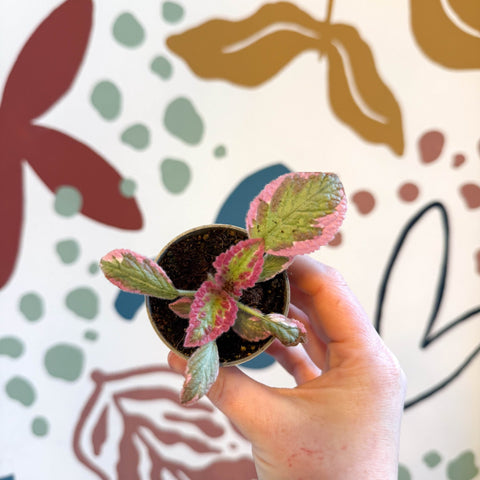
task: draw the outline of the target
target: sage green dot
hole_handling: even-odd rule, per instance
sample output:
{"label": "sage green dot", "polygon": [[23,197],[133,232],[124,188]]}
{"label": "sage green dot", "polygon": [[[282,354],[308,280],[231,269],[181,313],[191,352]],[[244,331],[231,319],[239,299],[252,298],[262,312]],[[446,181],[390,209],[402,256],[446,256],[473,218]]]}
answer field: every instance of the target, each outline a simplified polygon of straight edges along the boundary
{"label": "sage green dot", "polygon": [[118,16],[113,25],[113,36],[121,45],[128,47],[137,47],[142,44],[145,38],[145,33],[143,27],[135,17],[130,13],[126,12]]}
{"label": "sage green dot", "polygon": [[165,21],[171,23],[175,23],[181,20],[184,14],[184,10],[182,6],[175,2],[165,1],[162,6],[162,15]]}
{"label": "sage green dot", "polygon": [[78,258],[80,252],[80,248],[78,242],[73,239],[67,239],[58,242],[56,246],[56,251],[60,258],[63,263],[68,264],[75,262]]}
{"label": "sage green dot", "polygon": [[151,62],[151,70],[163,79],[167,80],[172,77],[173,70],[172,66],[168,59],[162,56],[158,56]]}
{"label": "sage green dot", "polygon": [[171,102],[167,107],[164,117],[164,124],[168,132],[190,145],[195,145],[199,143],[203,137],[204,129],[203,122],[192,103],[187,98],[179,97]]}
{"label": "sage green dot", "polygon": [[431,452],[427,452],[423,457],[423,460],[426,465],[431,468],[435,467],[441,462],[442,458],[438,452],[434,451],[429,451]]}
{"label": "sage green dot", "polygon": [[6,336],[1,338],[0,339],[0,354],[12,358],[18,358],[23,354],[24,350],[24,345],[21,340],[15,337],[11,336]]}
{"label": "sage green dot", "polygon": [[121,180],[119,188],[120,188],[120,192],[124,197],[129,198],[133,197],[136,191],[137,185],[135,181],[131,179],[129,179],[125,178]]}
{"label": "sage green dot", "polygon": [[221,158],[225,156],[227,152],[226,149],[227,148],[223,145],[220,145],[216,147],[214,151],[214,156],[217,158]]}
{"label": "sage green dot", "polygon": [[47,420],[43,417],[35,417],[32,423],[32,431],[34,435],[41,437],[46,436],[49,430],[49,425]]}
{"label": "sage green dot", "polygon": [[64,343],[55,345],[49,349],[47,351],[44,358],[44,364],[48,373],[53,377],[62,379],[68,381],[74,381],[79,378],[82,372],[84,361],[84,355],[81,349],[74,345]]}
{"label": "sage green dot", "polygon": [[29,406],[33,404],[36,396],[35,391],[33,387],[29,381],[25,378],[19,376],[15,376],[8,381],[5,388],[7,395],[14,400],[18,401],[25,406]]}
{"label": "sage green dot", "polygon": [[69,309],[81,317],[90,320],[94,319],[98,312],[98,297],[94,290],[88,287],[79,287],[69,292],[66,298],[66,304]]}
{"label": "sage green dot", "polygon": [[115,84],[109,81],[100,81],[94,88],[91,95],[91,101],[93,106],[104,119],[109,120],[113,120],[119,116],[121,109],[121,93]]}
{"label": "sage green dot", "polygon": [[176,194],[183,192],[190,182],[191,176],[191,172],[189,166],[181,160],[166,158],[161,165],[161,175],[162,181],[167,190]]}
{"label": "sage green dot", "polygon": [[148,129],[145,125],[139,124],[135,124],[126,129],[121,136],[122,143],[123,142],[138,150],[145,149],[149,145],[150,141],[150,133]]}
{"label": "sage green dot", "polygon": [[471,480],[476,477],[479,472],[478,468],[475,464],[475,459],[473,451],[465,451],[457,457],[450,462],[447,467],[447,475],[449,480]]}
{"label": "sage green dot", "polygon": [[56,190],[54,207],[56,212],[60,215],[67,217],[70,217],[76,214],[81,210],[83,202],[83,198],[81,193],[77,188],[70,186],[61,186]]}
{"label": "sage green dot", "polygon": [[99,270],[99,266],[97,262],[91,262],[88,268],[89,273],[94,274],[96,274]]}
{"label": "sage green dot", "polygon": [[409,471],[405,466],[401,465],[399,465],[398,472],[398,480],[411,480],[411,475]]}
{"label": "sage green dot", "polygon": [[84,338],[88,340],[93,341],[97,340],[98,336],[98,332],[97,332],[93,330],[87,330],[84,334]]}
{"label": "sage green dot", "polygon": [[33,322],[39,320],[43,315],[44,311],[43,300],[38,294],[33,292],[30,292],[23,295],[20,300],[19,305],[19,309],[26,319]]}

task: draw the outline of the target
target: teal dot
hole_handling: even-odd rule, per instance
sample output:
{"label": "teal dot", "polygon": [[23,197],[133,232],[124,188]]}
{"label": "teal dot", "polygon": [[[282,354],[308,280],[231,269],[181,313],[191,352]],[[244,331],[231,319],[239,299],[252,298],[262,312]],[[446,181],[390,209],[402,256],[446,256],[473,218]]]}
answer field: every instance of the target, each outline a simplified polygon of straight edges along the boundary
{"label": "teal dot", "polygon": [[162,181],[167,190],[176,194],[183,192],[190,182],[191,176],[190,169],[186,163],[181,160],[166,158],[161,165],[161,175]]}
{"label": "teal dot", "polygon": [[223,145],[218,145],[214,150],[214,156],[217,158],[221,158],[225,156],[227,152],[226,149],[227,148]]}
{"label": "teal dot", "polygon": [[91,95],[91,102],[93,106],[104,119],[111,120],[117,118],[121,110],[121,95],[119,90],[116,85],[109,81],[101,81],[94,88]]}
{"label": "teal dot", "polygon": [[56,251],[60,258],[63,263],[68,264],[75,262],[78,258],[80,252],[80,248],[78,242],[73,239],[63,240],[58,242],[56,246]]}
{"label": "teal dot", "polygon": [[408,469],[404,466],[403,465],[399,465],[398,472],[398,480],[411,480],[411,475]]}
{"label": "teal dot", "polygon": [[47,420],[43,417],[35,417],[32,423],[32,430],[33,434],[37,436],[42,437],[48,434],[49,429],[49,425]]}
{"label": "teal dot", "polygon": [[18,358],[23,354],[24,350],[24,345],[21,340],[15,337],[11,336],[8,336],[0,338],[0,355],[4,355],[11,358]]}
{"label": "teal dot", "polygon": [[93,341],[97,340],[98,336],[98,332],[97,332],[93,330],[88,330],[84,333],[84,337],[86,340]]}
{"label": "teal dot", "polygon": [[79,190],[74,187],[70,186],[61,186],[56,190],[54,207],[56,212],[60,215],[67,217],[70,217],[76,214],[81,210],[83,202],[83,197]]}
{"label": "teal dot", "polygon": [[449,480],[471,480],[476,477],[479,472],[479,470],[475,463],[475,459],[473,451],[465,451],[457,457],[450,462],[447,467],[447,475]]}
{"label": "teal dot", "polygon": [[145,33],[143,27],[131,13],[124,13],[119,15],[115,21],[113,27],[113,36],[121,45],[128,47],[137,47],[142,44],[145,38]]}
{"label": "teal dot", "polygon": [[158,56],[151,62],[151,70],[156,74],[162,78],[162,79],[167,80],[172,77],[173,70],[172,66],[166,58],[162,56]]}
{"label": "teal dot", "polygon": [[44,364],[48,373],[53,377],[69,381],[75,381],[81,374],[84,362],[84,355],[81,349],[76,346],[68,344],[58,344],[47,350],[44,359]]}
{"label": "teal dot", "polygon": [[34,388],[28,380],[20,376],[16,376],[9,380],[5,388],[7,395],[14,400],[18,401],[25,406],[29,406],[33,404],[36,396]]}
{"label": "teal dot", "polygon": [[42,317],[44,312],[43,301],[41,297],[37,293],[31,292],[22,296],[19,303],[19,309],[26,319],[33,322],[38,320]]}
{"label": "teal dot", "polygon": [[432,468],[436,467],[440,462],[441,462],[442,458],[437,451],[432,451],[427,453],[426,453],[423,458],[424,463],[429,467]]}
{"label": "teal dot", "polygon": [[88,268],[89,273],[92,274],[96,274],[99,270],[99,266],[97,262],[91,262]]}
{"label": "teal dot", "polygon": [[66,304],[69,309],[81,317],[89,320],[94,319],[98,312],[98,297],[93,289],[86,287],[80,287],[69,292],[66,298]]}
{"label": "teal dot", "polygon": [[167,107],[164,117],[164,123],[165,127],[170,133],[188,144],[195,145],[199,143],[203,137],[204,129],[203,121],[195,109],[193,105],[187,98],[179,97],[171,102]]}
{"label": "teal dot", "polygon": [[130,179],[125,178],[121,180],[120,185],[120,192],[124,197],[129,198],[133,197],[136,191],[137,185],[135,181],[131,179]]}
{"label": "teal dot", "polygon": [[165,21],[171,23],[175,23],[181,20],[184,14],[184,10],[182,6],[174,2],[165,1],[162,6],[162,15]]}
{"label": "teal dot", "polygon": [[150,133],[147,127],[141,124],[135,124],[128,128],[123,132],[121,136],[121,140],[125,143],[138,150],[144,149],[149,145],[150,141]]}

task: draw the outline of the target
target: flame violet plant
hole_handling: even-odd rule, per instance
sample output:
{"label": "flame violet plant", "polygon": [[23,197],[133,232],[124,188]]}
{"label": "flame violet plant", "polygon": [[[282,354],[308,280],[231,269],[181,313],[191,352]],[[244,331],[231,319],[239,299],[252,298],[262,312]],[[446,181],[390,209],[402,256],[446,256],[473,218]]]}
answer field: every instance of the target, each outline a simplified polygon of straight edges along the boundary
{"label": "flame violet plant", "polygon": [[105,277],[121,289],[171,301],[169,307],[177,315],[188,320],[188,327],[185,332],[184,347],[196,347],[188,358],[186,376],[180,400],[186,404],[195,402],[208,391],[217,378],[220,363],[216,339],[225,332],[232,328],[237,335],[249,341],[257,342],[271,336],[278,338],[285,345],[294,345],[305,341],[306,332],[302,323],[278,313],[263,312],[242,303],[240,298],[244,290],[274,277],[288,267],[296,255],[311,253],[332,240],[342,223],[346,210],[346,199],[342,184],[336,174],[316,172],[284,174],[269,183],[251,203],[246,219],[247,239],[240,241],[216,257],[213,266],[215,274],[208,273],[197,291],[177,289],[160,265],[150,259],[126,249],[113,250],[102,258],[100,264]]}

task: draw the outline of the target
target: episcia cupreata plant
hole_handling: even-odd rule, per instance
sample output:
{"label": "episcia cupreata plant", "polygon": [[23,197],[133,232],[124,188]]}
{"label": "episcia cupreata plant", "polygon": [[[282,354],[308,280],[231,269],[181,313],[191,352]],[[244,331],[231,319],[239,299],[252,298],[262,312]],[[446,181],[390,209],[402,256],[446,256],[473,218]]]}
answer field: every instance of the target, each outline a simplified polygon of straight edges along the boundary
{"label": "episcia cupreata plant", "polygon": [[340,227],[346,212],[346,198],[342,184],[336,174],[317,172],[293,172],[281,176],[269,183],[251,203],[246,218],[247,239],[237,243],[218,256],[213,263],[215,274],[208,276],[196,291],[177,289],[162,268],[149,258],[125,249],[114,250],[101,258],[100,265],[105,277],[122,290],[173,301],[168,305],[179,317],[186,318],[189,322],[184,341],[184,347],[197,347],[188,359],[186,376],[181,396],[182,403],[186,404],[194,402],[207,393],[217,378],[219,367],[219,357],[216,339],[231,328],[241,337],[250,341],[259,341],[270,336],[276,337],[285,345],[292,346],[305,341],[306,332],[302,323],[278,313],[262,312],[240,302],[242,292],[258,283],[272,278],[287,269],[296,255],[311,253],[332,240]]}

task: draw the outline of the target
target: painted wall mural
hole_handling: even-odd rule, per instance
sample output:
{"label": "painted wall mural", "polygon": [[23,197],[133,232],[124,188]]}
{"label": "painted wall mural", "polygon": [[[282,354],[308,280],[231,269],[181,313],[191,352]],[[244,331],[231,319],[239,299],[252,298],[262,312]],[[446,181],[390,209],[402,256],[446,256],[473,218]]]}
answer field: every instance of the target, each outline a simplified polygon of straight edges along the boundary
{"label": "painted wall mural", "polygon": [[[343,180],[349,199],[348,219],[333,242],[314,256],[342,271],[369,313],[378,331],[400,360],[409,380],[398,479],[480,479],[480,360],[480,62],[480,8],[469,0],[417,0],[389,3],[344,0],[269,2],[256,0],[199,2],[154,0],[145,2],[82,0],[0,1],[0,220],[0,480],[68,478],[77,479],[256,479],[248,443],[227,419],[204,400],[193,407],[181,407],[178,397],[182,379],[166,367],[166,349],[150,327],[141,296],[116,291],[99,273],[98,259],[112,248],[125,247],[155,254],[174,236],[194,226],[215,222],[242,225],[250,201],[270,179],[292,170],[335,170]],[[241,367],[252,376],[271,385],[292,386],[292,379],[264,353]]]}

